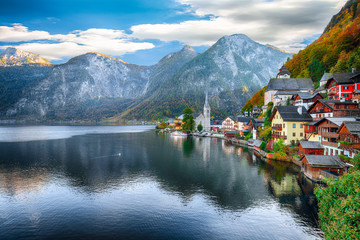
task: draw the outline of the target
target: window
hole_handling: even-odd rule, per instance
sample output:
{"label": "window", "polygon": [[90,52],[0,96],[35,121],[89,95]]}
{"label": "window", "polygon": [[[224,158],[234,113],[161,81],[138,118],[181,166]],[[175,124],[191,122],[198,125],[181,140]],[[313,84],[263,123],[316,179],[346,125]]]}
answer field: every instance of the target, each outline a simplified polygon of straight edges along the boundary
{"label": "window", "polygon": [[349,94],[343,94],[343,97],[348,98],[349,96]]}
{"label": "window", "polygon": [[296,124],[293,124],[293,128],[296,128]]}
{"label": "window", "polygon": [[303,128],[303,124],[300,124],[300,128]]}
{"label": "window", "polygon": [[344,90],[348,90],[350,88],[348,86],[344,86],[343,89]]}
{"label": "window", "polygon": [[300,133],[300,137],[303,137],[303,133]]}
{"label": "window", "polygon": [[293,137],[297,136],[296,135],[295,131],[293,134]]}
{"label": "window", "polygon": [[285,124],[283,124],[283,128],[285,128]]}

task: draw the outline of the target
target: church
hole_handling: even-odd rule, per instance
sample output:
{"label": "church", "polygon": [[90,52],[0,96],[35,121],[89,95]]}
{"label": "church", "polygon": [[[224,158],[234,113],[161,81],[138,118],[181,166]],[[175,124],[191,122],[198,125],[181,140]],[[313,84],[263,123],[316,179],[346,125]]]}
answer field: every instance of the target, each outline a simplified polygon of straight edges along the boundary
{"label": "church", "polygon": [[193,116],[195,123],[195,128],[197,131],[197,127],[200,123],[203,127],[203,131],[210,131],[210,112],[211,108],[208,101],[208,93],[206,92],[204,108],[203,113],[194,113]]}

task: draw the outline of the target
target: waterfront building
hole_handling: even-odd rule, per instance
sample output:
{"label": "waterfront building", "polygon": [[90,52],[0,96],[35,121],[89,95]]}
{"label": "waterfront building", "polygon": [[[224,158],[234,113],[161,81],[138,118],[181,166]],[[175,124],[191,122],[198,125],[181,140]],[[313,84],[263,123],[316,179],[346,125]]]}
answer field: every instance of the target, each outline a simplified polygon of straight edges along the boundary
{"label": "waterfront building", "polygon": [[343,99],[347,100],[348,99],[352,99],[354,90],[360,90],[360,73],[356,73],[354,70],[352,73],[334,73],[327,81],[325,88],[328,89],[328,95],[330,100],[338,100]]}
{"label": "waterfront building", "polygon": [[315,121],[327,117],[353,117],[360,116],[359,104],[351,102],[346,101],[334,100],[330,100],[318,99],[313,105],[312,104],[308,110],[308,111],[311,116]]}
{"label": "waterfront building", "polygon": [[266,88],[265,93],[264,104],[266,107],[269,102],[274,102],[274,98],[276,93],[278,97],[279,96],[281,95],[283,99],[281,100],[283,101],[287,99],[287,97],[291,97],[299,92],[310,92],[310,93],[314,91],[314,86],[313,82],[311,78],[271,78],[268,84],[267,90]]}
{"label": "waterfront building", "polygon": [[311,117],[307,112],[305,108],[301,106],[276,106],[273,110],[271,115],[269,121],[271,121],[272,131],[272,138],[275,140],[282,138],[285,144],[293,144],[297,141],[301,140],[305,138],[304,131],[304,124],[313,121]]}
{"label": "waterfront building", "polygon": [[304,124],[305,130],[304,128],[305,135],[305,139],[309,141],[321,142],[321,136],[318,135],[317,126],[318,121],[313,121]]}
{"label": "waterfront building", "polygon": [[255,139],[253,143],[254,150],[260,153],[261,149],[261,144],[264,143],[260,140]]}
{"label": "waterfront building", "polygon": [[294,105],[297,106],[303,106],[307,109],[317,101],[315,100],[322,99],[323,99],[322,95],[320,93],[316,92],[317,93],[303,92],[299,92],[299,93],[294,96],[293,95]]}
{"label": "waterfront building", "polygon": [[263,129],[264,125],[264,123],[265,119],[261,118],[262,119],[256,118],[252,118],[249,123],[249,130],[253,135],[253,139],[259,139],[259,130]]}
{"label": "waterfront building", "polygon": [[344,153],[344,155],[348,156],[352,158],[354,157],[354,155],[360,152],[360,122],[356,121],[346,121],[342,123],[342,124],[339,128],[338,132],[339,136],[339,144],[340,144],[339,148],[343,149]]}
{"label": "waterfront building", "polygon": [[325,150],[324,155],[337,155],[342,154],[343,151],[339,146],[338,140],[339,136],[338,131],[343,122],[348,121],[354,121],[357,119],[350,117],[334,117],[330,118],[324,118],[320,120],[316,123],[317,129],[317,133],[320,137],[321,141],[321,143],[325,148]]}
{"label": "waterfront building", "polygon": [[203,130],[206,131],[210,131],[211,126],[210,122],[211,108],[209,104],[208,97],[208,93],[206,90],[205,99],[204,107],[203,109],[203,113],[194,113],[193,116],[195,123],[195,130],[200,123],[203,127]]}
{"label": "waterfront building", "polygon": [[239,131],[244,133],[245,132],[249,132],[249,123],[252,118],[250,117],[241,116],[237,116],[235,119],[235,125],[236,123],[235,129]]}
{"label": "waterfront building", "polygon": [[222,121],[222,129],[225,131],[235,130],[236,125],[235,120],[235,118],[230,116],[226,118]]}
{"label": "waterfront building", "polygon": [[324,148],[322,144],[318,142],[308,141],[299,141],[299,156],[301,157],[305,155],[324,155]]}
{"label": "waterfront building", "polygon": [[344,162],[337,156],[314,155],[303,155],[300,160],[302,162],[301,166],[301,170],[304,174],[307,177],[314,181],[319,181],[325,175],[339,176],[346,172],[351,165]]}

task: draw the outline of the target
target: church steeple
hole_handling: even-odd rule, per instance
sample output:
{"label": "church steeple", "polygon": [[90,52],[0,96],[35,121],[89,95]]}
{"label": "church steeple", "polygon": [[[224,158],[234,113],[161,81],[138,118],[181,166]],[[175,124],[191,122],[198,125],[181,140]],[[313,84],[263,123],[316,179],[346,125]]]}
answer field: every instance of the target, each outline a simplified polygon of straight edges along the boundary
{"label": "church steeple", "polygon": [[208,90],[206,87],[205,95],[204,112],[203,111],[204,119],[204,130],[206,131],[210,131],[210,112],[211,108],[209,104],[208,94]]}

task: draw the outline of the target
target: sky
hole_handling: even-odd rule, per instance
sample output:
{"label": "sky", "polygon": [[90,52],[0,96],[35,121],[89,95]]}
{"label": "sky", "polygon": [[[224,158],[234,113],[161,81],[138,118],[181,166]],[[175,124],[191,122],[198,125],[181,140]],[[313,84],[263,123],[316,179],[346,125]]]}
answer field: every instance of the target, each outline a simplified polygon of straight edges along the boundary
{"label": "sky", "polygon": [[272,45],[289,52],[295,53],[304,48],[320,36],[332,16],[338,12],[345,3],[345,0],[219,0],[215,1],[207,0],[2,0],[0,10],[0,50],[9,47],[17,47],[23,50],[37,53],[55,63],[62,63],[75,56],[90,52],[98,52],[120,58],[127,62],[143,65],[154,65],[163,57],[169,53],[179,51],[185,45],[189,45],[199,52],[203,52],[224,35],[245,34],[259,43]]}

